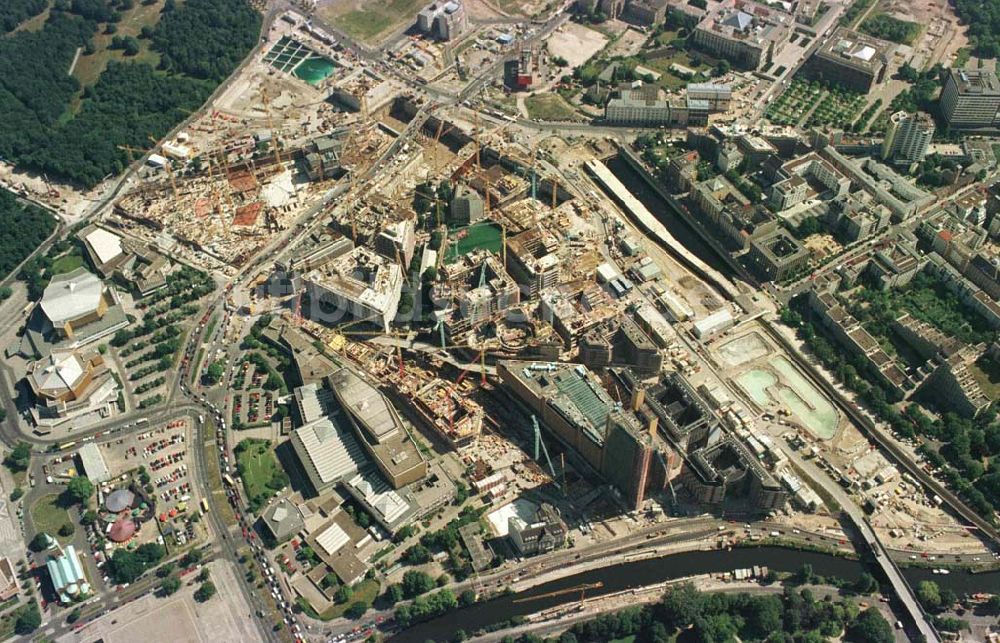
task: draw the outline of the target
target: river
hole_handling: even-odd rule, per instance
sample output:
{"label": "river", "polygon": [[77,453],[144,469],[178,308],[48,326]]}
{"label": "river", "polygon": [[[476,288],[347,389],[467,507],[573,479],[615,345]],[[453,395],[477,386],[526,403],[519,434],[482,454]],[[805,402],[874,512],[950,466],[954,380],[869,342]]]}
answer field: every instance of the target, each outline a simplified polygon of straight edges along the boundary
{"label": "river", "polygon": [[648,186],[642,176],[617,154],[604,163],[625,186],[668,230],[674,238],[693,254],[723,275],[730,278],[735,276],[734,271],[729,266],[670,205]]}
{"label": "river", "polygon": [[[390,639],[400,643],[449,640],[458,629],[471,633],[488,625],[537,612],[579,599],[578,592],[523,602],[514,601],[585,584],[603,582],[603,588],[588,591],[587,596],[592,597],[659,583],[667,580],[703,574],[724,572],[761,565],[777,571],[794,572],[804,564],[810,564],[815,574],[855,580],[864,569],[860,562],[814,552],[797,551],[779,547],[739,548],[730,551],[700,551],[677,554],[589,571],[546,583],[517,594],[504,596],[455,611],[433,620],[416,625]],[[910,583],[915,584],[921,580],[932,580],[961,594],[969,592],[1000,592],[1000,571],[977,575],[955,570],[950,575],[934,575],[930,570],[908,569],[903,572]]]}

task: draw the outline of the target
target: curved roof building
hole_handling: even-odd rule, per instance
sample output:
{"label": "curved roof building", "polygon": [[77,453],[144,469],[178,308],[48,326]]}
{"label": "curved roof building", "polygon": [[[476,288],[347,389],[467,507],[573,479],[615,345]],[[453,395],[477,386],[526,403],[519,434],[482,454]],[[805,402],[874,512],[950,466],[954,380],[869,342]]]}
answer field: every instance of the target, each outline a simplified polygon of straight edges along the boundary
{"label": "curved roof building", "polygon": [[126,516],[123,516],[113,523],[109,532],[108,536],[113,542],[120,543],[127,541],[135,534],[136,528],[134,520]]}
{"label": "curved roof building", "polygon": [[109,512],[118,513],[127,510],[131,508],[135,497],[133,493],[126,489],[118,489],[110,494],[105,501],[105,507]]}
{"label": "curved roof building", "polygon": [[74,546],[68,545],[60,555],[50,558],[46,566],[56,592],[63,603],[69,603],[85,594],[90,589],[82,566]]}

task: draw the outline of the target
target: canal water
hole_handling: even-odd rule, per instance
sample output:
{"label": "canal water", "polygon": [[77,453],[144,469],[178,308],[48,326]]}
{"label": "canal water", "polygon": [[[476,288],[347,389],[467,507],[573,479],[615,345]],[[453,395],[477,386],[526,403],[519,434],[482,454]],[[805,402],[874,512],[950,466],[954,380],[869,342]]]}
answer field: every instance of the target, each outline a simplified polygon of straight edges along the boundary
{"label": "canal water", "polygon": [[730,278],[735,277],[735,273],[680,215],[653,190],[647,184],[641,175],[629,165],[627,161],[617,155],[605,161],[606,166],[625,186],[668,230],[686,249],[723,275]]}
{"label": "canal water", "polygon": [[[825,554],[792,550],[778,547],[737,548],[731,551],[702,551],[677,554],[655,559],[638,561],[586,572],[540,585],[521,593],[502,597],[451,612],[444,616],[412,627],[390,639],[400,643],[449,640],[459,628],[469,633],[486,626],[579,600],[579,593],[574,592],[552,597],[523,601],[523,599],[551,593],[585,584],[601,582],[604,587],[587,591],[587,596],[592,597],[659,583],[667,580],[703,574],[727,572],[735,569],[765,566],[776,571],[795,572],[804,564],[811,565],[815,574],[855,580],[863,570],[862,563]],[[932,580],[961,594],[971,592],[1000,592],[1000,571],[977,575],[957,570],[948,575],[934,575],[930,570],[910,569],[903,572],[912,585],[922,580]]]}

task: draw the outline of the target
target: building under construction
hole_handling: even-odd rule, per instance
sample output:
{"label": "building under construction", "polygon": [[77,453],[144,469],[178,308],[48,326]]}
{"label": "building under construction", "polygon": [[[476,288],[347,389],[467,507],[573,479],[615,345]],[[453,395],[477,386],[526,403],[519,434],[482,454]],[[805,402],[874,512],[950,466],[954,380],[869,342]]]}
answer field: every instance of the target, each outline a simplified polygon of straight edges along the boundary
{"label": "building under construction", "polygon": [[122,228],[141,238],[156,239],[163,230],[179,242],[233,266],[241,265],[293,220],[300,197],[289,173],[276,163],[266,162],[230,166],[226,161],[213,161],[211,154],[206,154],[200,173],[196,171],[189,177],[180,178],[170,175],[169,179],[145,183],[116,201],[112,216]]}
{"label": "building under construction", "polygon": [[442,280],[432,288],[432,299],[436,308],[441,311],[440,315],[448,341],[452,343],[465,343],[469,333],[484,323],[495,321],[519,301],[519,290],[516,282],[506,272],[501,261],[496,255],[485,250],[478,250],[463,256],[453,263],[442,265],[440,273]]}
{"label": "building under construction", "polygon": [[482,431],[484,412],[480,405],[458,390],[458,385],[435,378],[413,394],[413,406],[424,421],[429,426],[451,447],[456,449],[474,444]]}

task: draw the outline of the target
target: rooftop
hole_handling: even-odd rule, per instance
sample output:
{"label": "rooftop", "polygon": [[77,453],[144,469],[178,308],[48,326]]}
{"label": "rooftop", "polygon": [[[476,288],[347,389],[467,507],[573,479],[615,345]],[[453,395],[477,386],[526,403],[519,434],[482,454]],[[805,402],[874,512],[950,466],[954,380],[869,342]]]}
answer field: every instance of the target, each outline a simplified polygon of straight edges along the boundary
{"label": "rooftop", "polygon": [[884,64],[895,44],[863,34],[841,26],[834,33],[816,52],[817,56],[835,59],[842,63],[861,69],[875,69]]}
{"label": "rooftop", "polygon": [[332,390],[345,409],[350,412],[373,442],[380,443],[398,434],[402,429],[400,421],[387,401],[379,391],[348,368],[342,368],[327,378]]}
{"label": "rooftop", "polygon": [[950,78],[956,85],[961,94],[976,94],[992,96],[1000,95],[1000,81],[995,72],[984,69],[967,69],[959,70],[951,69]]}
{"label": "rooftop", "polygon": [[89,442],[80,448],[78,454],[81,461],[81,466],[85,475],[93,482],[100,483],[108,481],[111,477],[110,473],[98,446],[92,442]]}
{"label": "rooftop", "polygon": [[39,305],[46,316],[54,325],[61,324],[97,310],[105,288],[99,278],[81,267],[69,273],[54,276],[44,291]]}
{"label": "rooftop", "polygon": [[355,474],[367,461],[361,448],[352,432],[330,417],[322,417],[295,430],[294,435],[323,483],[331,483]]}
{"label": "rooftop", "polygon": [[85,236],[85,240],[91,247],[100,264],[106,264],[122,254],[123,255],[122,238],[102,228],[96,228]]}
{"label": "rooftop", "polygon": [[70,350],[55,350],[47,357],[33,363],[29,368],[29,376],[35,391],[51,397],[58,397],[64,393],[74,389],[86,373],[86,366],[78,353]]}

